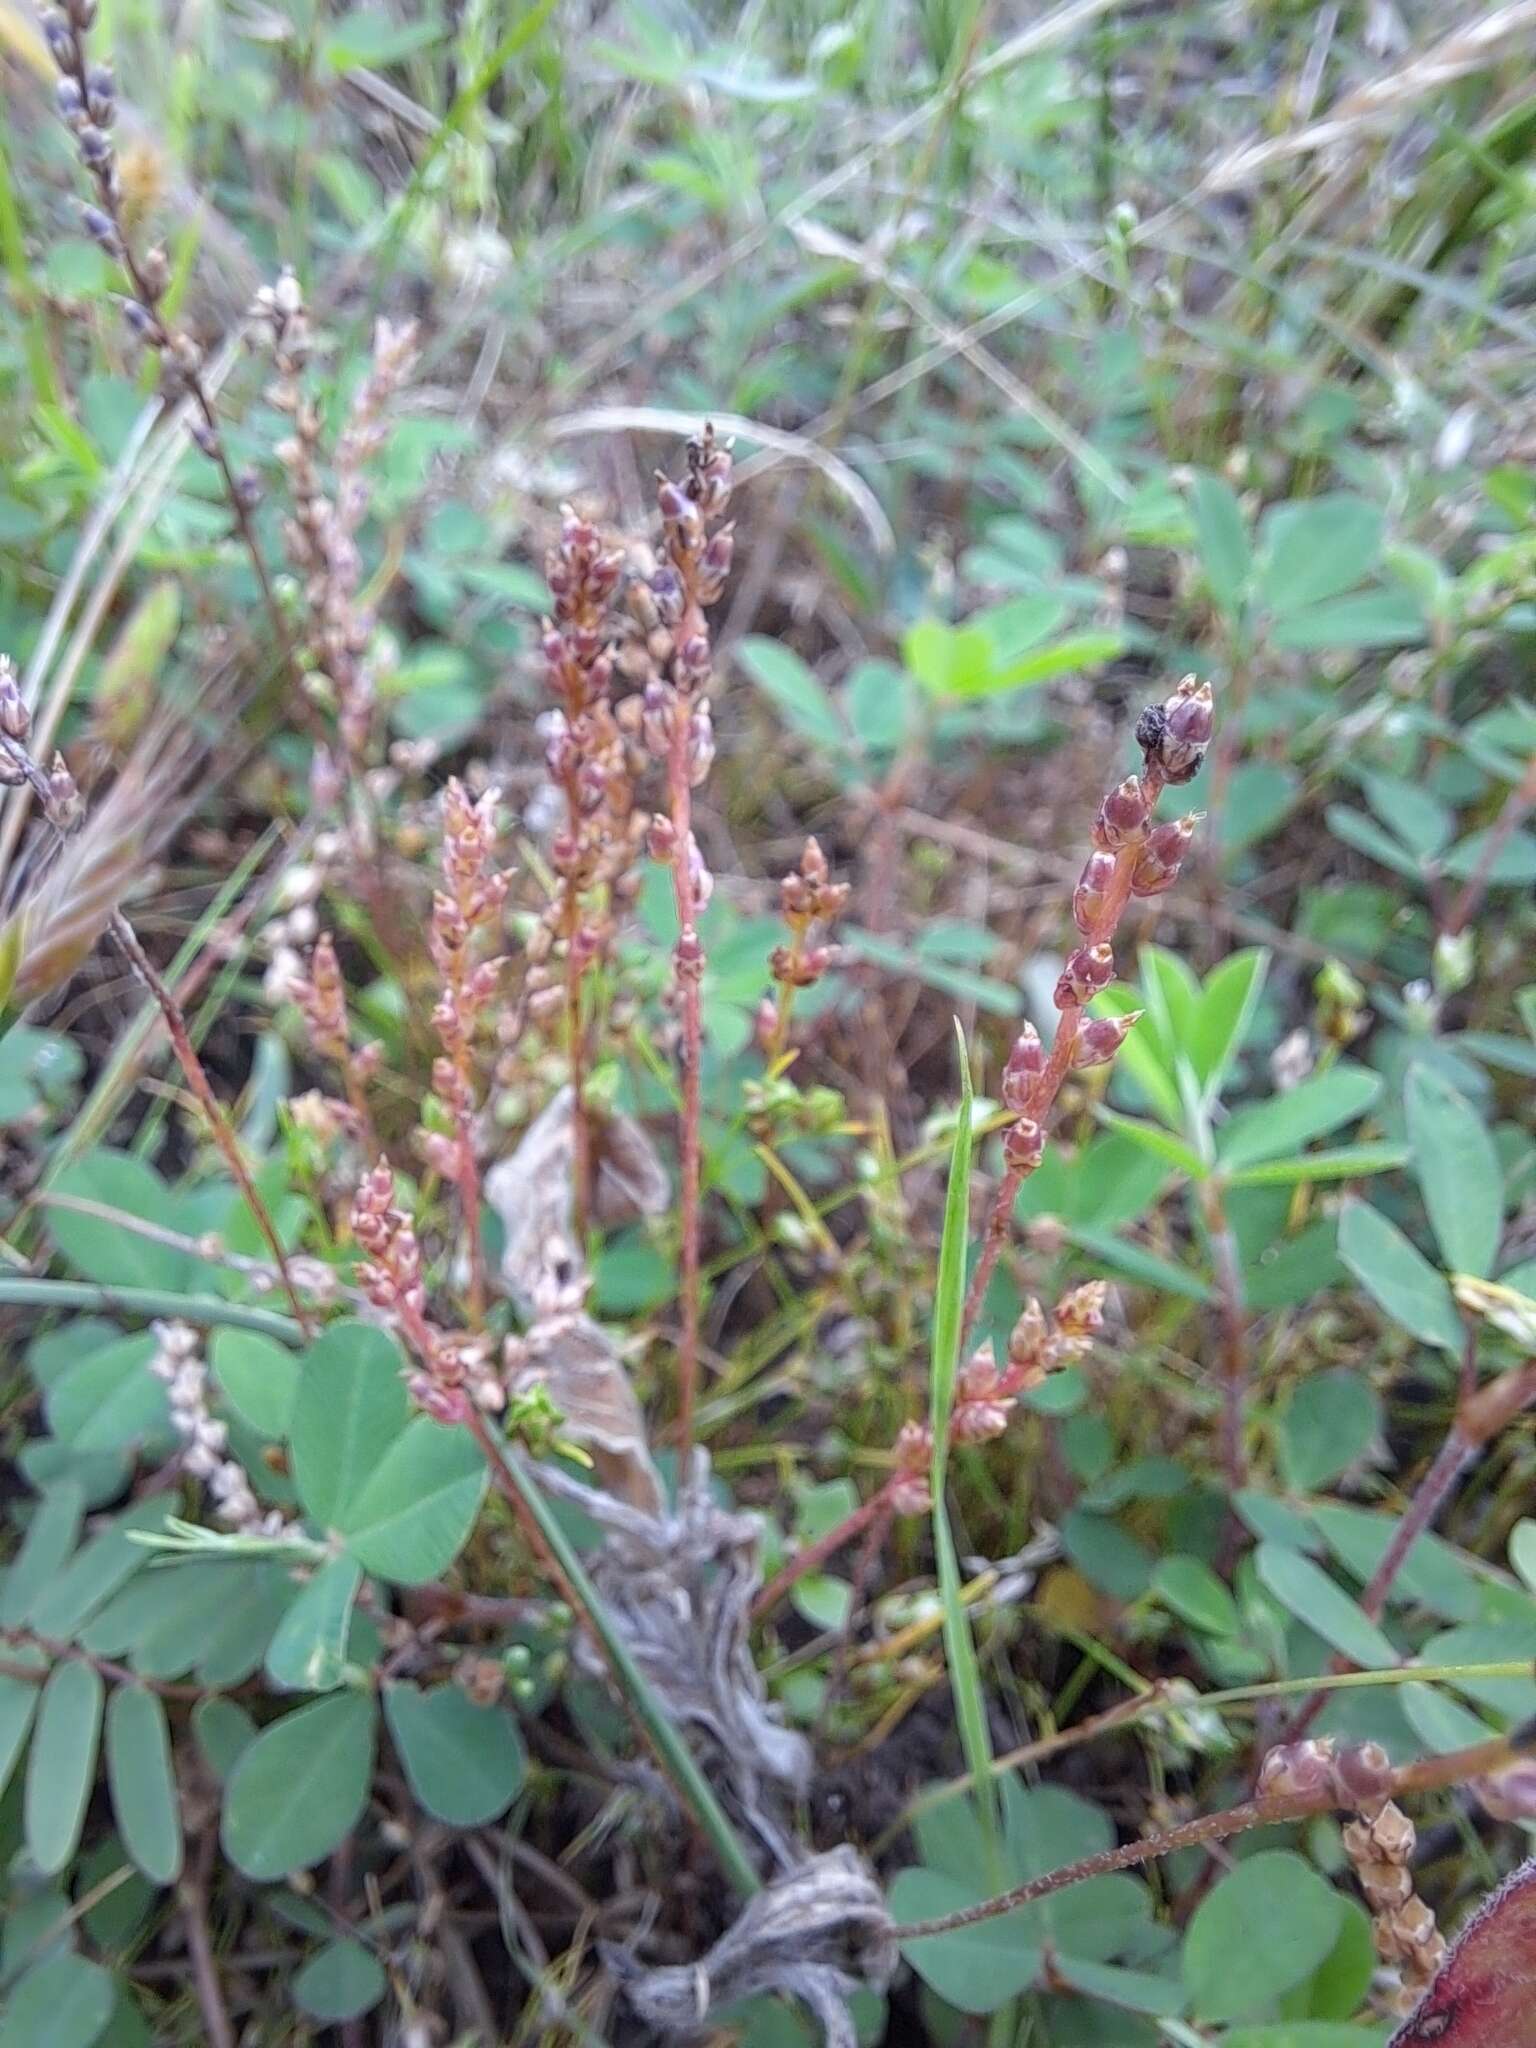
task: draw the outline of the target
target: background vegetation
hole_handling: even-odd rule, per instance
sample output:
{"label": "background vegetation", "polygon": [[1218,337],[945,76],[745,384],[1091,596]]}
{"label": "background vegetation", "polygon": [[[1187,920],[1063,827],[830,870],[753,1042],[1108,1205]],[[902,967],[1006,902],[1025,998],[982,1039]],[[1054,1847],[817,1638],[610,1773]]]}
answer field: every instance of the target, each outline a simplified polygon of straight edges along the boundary
{"label": "background vegetation", "polygon": [[[734,1922],[740,1892],[851,1843],[905,1926],[1246,1798],[1266,1750],[1305,1731],[1410,1761],[1475,1754],[1418,1794],[1397,1860],[1321,1811],[1174,1853],[853,1968],[861,2039],[1068,2048],[1374,2048],[1438,1954],[1401,1934],[1401,1870],[1447,1934],[1527,1852],[1536,1791],[1501,1739],[1535,1713],[1536,1397],[1536,841],[1533,7],[1399,0],[697,5],[75,6],[96,63],[62,122],[46,25],[0,0],[0,641],[48,789],[10,771],[0,815],[0,1366],[13,1558],[0,1579],[0,2043],[631,2042],[669,2036],[657,1965],[691,1966]],[[1141,1014],[1116,1062],[1065,1074],[976,1322],[1002,1359],[1032,1296],[1057,1317],[1000,1413],[978,1424],[959,1307],[1022,1111],[1002,1077],[1025,1019],[1050,1043],[1076,884],[1100,798],[1138,764],[1130,730],[1189,671],[1215,686],[1215,741],[1163,816],[1201,815],[1176,887],[1126,911],[1097,1020]],[[615,690],[682,690],[663,574],[711,576],[650,480],[707,417],[735,440],[734,561],[711,616],[714,769],[659,832],[663,767],[609,776],[602,868],[571,872],[550,706],[573,703],[571,561],[619,544],[643,596],[627,612]],[[713,1468],[708,1550],[657,1553],[743,1722],[699,1728],[614,1546],[534,1459],[653,1506],[691,1426]],[[712,2037],[767,2048],[814,2037],[806,1983],[718,1966]],[[703,868],[702,980],[673,987],[689,804]],[[517,1260],[530,1220],[568,1222],[575,1152],[574,1293]],[[698,1235],[688,1224],[687,1089],[690,985],[702,1030]],[[810,1767],[753,1806],[741,1761],[776,1728]],[[848,900],[780,894],[813,832]],[[548,1330],[575,1320],[601,1369],[579,1388]],[[590,1115],[538,1156],[573,1067]],[[594,934],[572,1013],[557,970],[585,916]],[[465,939],[430,904],[464,861]]]}

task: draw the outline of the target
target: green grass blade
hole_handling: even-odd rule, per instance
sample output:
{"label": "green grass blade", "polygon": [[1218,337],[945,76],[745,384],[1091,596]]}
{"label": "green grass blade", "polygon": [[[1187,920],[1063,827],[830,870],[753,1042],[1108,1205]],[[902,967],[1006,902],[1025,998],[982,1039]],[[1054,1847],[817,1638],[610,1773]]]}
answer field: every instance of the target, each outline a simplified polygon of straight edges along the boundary
{"label": "green grass blade", "polygon": [[762,1888],[743,1845],[692,1754],[665,1713],[614,1626],[579,1557],[520,1454],[510,1446],[498,1445],[504,1467],[600,1642],[636,1716],[683,1799],[711,1843],[733,1886],[746,1897]]}
{"label": "green grass blade", "polygon": [[943,1637],[963,1752],[977,1795],[981,1821],[995,1861],[1000,1857],[998,1804],[982,1679],[968,1614],[963,1602],[960,1569],[945,1500],[949,1427],[954,1401],[963,1328],[969,1222],[969,1189],[973,1142],[973,1098],[965,1040],[957,1021],[962,1092],[951,1158],[933,1313],[929,1417],[934,1443],[931,1479],[933,1531],[943,1615]]}

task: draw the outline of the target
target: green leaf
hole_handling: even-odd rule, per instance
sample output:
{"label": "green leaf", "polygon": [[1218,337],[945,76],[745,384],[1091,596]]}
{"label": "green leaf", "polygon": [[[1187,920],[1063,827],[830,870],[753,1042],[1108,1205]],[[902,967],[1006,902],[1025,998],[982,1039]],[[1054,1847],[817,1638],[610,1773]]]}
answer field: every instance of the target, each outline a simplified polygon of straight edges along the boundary
{"label": "green leaf", "polygon": [[[194,1273],[207,1273],[207,1267],[182,1250],[127,1231],[115,1219],[63,1208],[50,1208],[47,1225],[60,1252],[83,1277],[94,1281],[179,1291],[185,1289]],[[101,1149],[62,1169],[53,1180],[51,1192],[84,1200],[151,1222],[180,1224],[180,1203],[161,1175],[148,1162],[130,1154]]]}
{"label": "green leaf", "polygon": [[1497,1151],[1483,1121],[1467,1100],[1425,1061],[1410,1066],[1405,1085],[1405,1105],[1409,1132],[1416,1155],[1416,1172],[1424,1202],[1445,1266],[1452,1272],[1487,1278],[1503,1231],[1503,1175]]}
{"label": "green leaf", "polygon": [[26,1740],[41,1691],[43,1660],[40,1652],[18,1649],[10,1661],[37,1661],[40,1679],[34,1682],[12,1674],[0,1674],[0,1796],[6,1791]]}
{"label": "green leaf", "polygon": [[1208,589],[1218,606],[1229,614],[1237,609],[1245,593],[1252,567],[1252,554],[1245,516],[1237,496],[1223,478],[1209,472],[1196,471],[1191,481],[1190,502],[1196,549]]}
{"label": "green leaf", "polygon": [[446,33],[443,23],[429,19],[397,22],[385,11],[359,7],[340,17],[325,36],[320,53],[323,66],[338,73],[358,68],[382,69],[439,40]]}
{"label": "green leaf", "polygon": [[155,1342],[148,1333],[127,1338],[92,1351],[69,1368],[46,1390],[45,1407],[51,1430],[78,1451],[117,1449],[170,1440],[169,1408],[165,1387],[146,1370]]}
{"label": "green leaf", "polygon": [[333,1851],[356,1824],[366,1802],[372,1772],[376,1711],[371,1696],[344,1692],[317,1701],[270,1723],[240,1756],[227,1785],[221,1828],[223,1851],[244,1874],[260,1882],[274,1882],[292,1870],[308,1868]]}
{"label": "green leaf", "polygon": [[[1472,1622],[1482,1610],[1481,1579],[1456,1549],[1428,1532],[1418,1537],[1398,1566],[1391,1596],[1393,1604],[1420,1606],[1451,1621]],[[1334,1502],[1316,1502],[1310,1516],[1336,1558],[1361,1585],[1368,1581],[1378,1568],[1397,1532],[1400,1518]]]}
{"label": "green leaf", "polygon": [[330,1559],[316,1572],[281,1619],[266,1651],[265,1670],[274,1684],[285,1691],[330,1691],[341,1683],[346,1669],[346,1649],[354,1605],[362,1580],[362,1568],[351,1554]]}
{"label": "green leaf", "polygon": [[1385,1669],[1397,1662],[1397,1653],[1388,1638],[1344,1590],[1308,1557],[1284,1544],[1265,1540],[1254,1555],[1258,1580],[1289,1613],[1341,1654],[1363,1669]]}
{"label": "green leaf", "polygon": [[1360,781],[1373,811],[1384,826],[1398,838],[1411,856],[1433,856],[1449,843],[1455,829],[1454,813],[1427,789],[1415,782],[1379,773],[1367,773]]}
{"label": "green leaf", "polygon": [[1329,1149],[1263,1162],[1228,1173],[1225,1177],[1231,1187],[1282,1185],[1350,1179],[1396,1170],[1406,1165],[1413,1156],[1407,1147],[1370,1143]]}
{"label": "green leaf", "polygon": [[1065,1232],[1068,1240],[1095,1259],[1139,1284],[1200,1302],[1213,1299],[1210,1285],[1197,1273],[1110,1232],[1085,1225],[1074,1225]]}
{"label": "green leaf", "polygon": [[1183,1046],[1210,1102],[1217,1097],[1248,1032],[1263,989],[1270,957],[1266,949],[1258,948],[1237,952],[1221,964],[1206,980]]}
{"label": "green leaf", "polygon": [[749,675],[773,702],[793,730],[817,748],[834,752],[847,750],[848,736],[829,693],[801,657],[777,640],[750,635],[737,644],[737,657]]}
{"label": "green leaf", "polygon": [[214,1377],[228,1405],[240,1419],[264,1438],[280,1439],[288,1432],[300,1378],[300,1363],[292,1351],[268,1338],[249,1332],[224,1328],[214,1336],[209,1355]]}
{"label": "green leaf", "polygon": [[1338,1256],[1390,1317],[1422,1341],[1459,1355],[1464,1345],[1464,1330],[1448,1283],[1395,1224],[1365,1203],[1352,1199],[1346,1202],[1339,1218]]}
{"label": "green leaf", "polygon": [[527,1767],[524,1748],[514,1719],[504,1707],[478,1706],[454,1683],[425,1690],[401,1682],[384,1687],[385,1716],[408,1781],[419,1803],[438,1819],[459,1827],[478,1826],[501,1815],[521,1788]]}
{"label": "green leaf", "polygon": [[1168,1606],[1193,1626],[1218,1636],[1235,1636],[1241,1633],[1240,1617],[1229,1590],[1210,1568],[1199,1559],[1189,1556],[1175,1556],[1160,1559],[1152,1575],[1151,1590]]}
{"label": "green leaf", "polygon": [[1325,809],[1325,820],[1334,837],[1414,883],[1422,883],[1425,874],[1421,862],[1371,819],[1346,805],[1332,804]]}
{"label": "green leaf", "polygon": [[179,1875],[182,1861],[182,1838],[178,1792],[172,1766],[169,1731],[161,1698],[143,1686],[123,1685],[114,1690],[106,1715],[106,1763],[113,1808],[124,1847],[144,1876],[157,1885],[169,1885]]}
{"label": "green leaf", "polygon": [[220,1783],[226,1783],[240,1757],[256,1738],[256,1725],[249,1713],[235,1701],[214,1694],[199,1701],[192,1711],[191,1724],[198,1748],[209,1769]]}
{"label": "green leaf", "polygon": [[1216,1884],[1191,1917],[1182,1956],[1184,1981],[1197,2014],[1209,2021],[1231,2020],[1262,2007],[1312,1975],[1336,1945],[1342,1900],[1300,1857],[1285,1851],[1267,1851],[1248,1857]]}
{"label": "green leaf", "polygon": [[1221,1167],[1228,1172],[1283,1155],[1363,1115],[1381,1093],[1382,1077],[1362,1067],[1343,1062],[1272,1099],[1237,1112],[1218,1132],[1217,1151]]}
{"label": "green leaf", "polygon": [[966,697],[987,694],[988,680],[996,669],[997,656],[993,641],[983,626],[976,623],[959,629],[932,617],[910,626],[903,639],[903,660],[906,668],[932,697]]}
{"label": "green leaf", "polygon": [[[1489,885],[1520,886],[1536,881],[1536,835],[1518,830],[1503,841],[1485,873]],[[1445,872],[1459,880],[1467,880],[1480,870],[1489,837],[1489,830],[1479,830],[1461,841],[1445,858],[1442,864]]]}
{"label": "green leaf", "polygon": [[931,1473],[932,1516],[945,1649],[962,1746],[989,1848],[995,1848],[998,1815],[984,1690],[968,1613],[962,1601],[958,1558],[946,1502],[949,1433],[964,1325],[971,1157],[973,1149],[973,1097],[966,1046],[957,1021],[961,1094],[951,1154],[932,1318],[929,1405],[929,1421],[934,1446]]}
{"label": "green leaf", "polygon": [[1291,611],[1276,621],[1269,636],[1273,647],[1289,649],[1348,649],[1410,645],[1425,639],[1426,627],[1422,606],[1413,592],[1401,587],[1374,588]]}
{"label": "green leaf", "polygon": [[302,2011],[320,2022],[335,2025],[365,2013],[379,2002],[387,1988],[384,1970],[372,1952],[354,1939],[341,1939],[326,1944],[300,1969],[292,1984],[293,1999]]}
{"label": "green leaf", "polygon": [[[918,1974],[944,1999],[963,2013],[983,2014],[997,2010],[1034,1984],[1042,1962],[1040,1949],[1027,1943],[1034,1926],[1027,1908],[940,1935],[903,1943],[903,1954]],[[915,1867],[899,1871],[888,1890],[889,1909],[898,1923],[932,1919],[978,1902],[987,1894],[973,1883],[935,1869]]]}
{"label": "green leaf", "polygon": [[0,2017],[0,2048],[91,2048],[109,2024],[118,1989],[110,1973],[98,1964],[71,1953],[62,1952],[48,1956],[26,1972],[8,1993]]}
{"label": "green leaf", "polygon": [[1208,1177],[1208,1169],[1194,1148],[1182,1139],[1159,1126],[1116,1111],[1101,1108],[1098,1112],[1099,1120],[1108,1127],[1118,1132],[1146,1152],[1175,1166],[1192,1180],[1203,1181]]}
{"label": "green leaf", "polygon": [[19,1552],[0,1576],[0,1626],[14,1626],[27,1619],[38,1598],[48,1589],[75,1548],[85,1507],[80,1487],[70,1480],[61,1480],[49,1487],[36,1505]]}
{"label": "green leaf", "polygon": [[132,1532],[162,1528],[173,1496],[149,1496],[128,1509],[109,1526],[88,1540],[34,1603],[30,1620],[39,1635],[67,1640],[149,1560],[150,1553]]}
{"label": "green leaf", "polygon": [[345,1320],[329,1326],[304,1355],[290,1429],[293,1475],[304,1510],[325,1528],[337,1527],[346,1503],[362,1490],[406,1425],[410,1407],[401,1375],[404,1362],[397,1344],[385,1331],[355,1320]]}
{"label": "green leaf", "polygon": [[1281,1465],[1287,1488],[1297,1492],[1310,1492],[1327,1484],[1363,1455],[1382,1432],[1381,1401],[1362,1374],[1339,1368],[1303,1379],[1280,1416],[1279,1431]]}
{"label": "green leaf", "polygon": [[1292,613],[1348,590],[1360,583],[1379,559],[1383,536],[1383,517],[1378,507],[1359,497],[1340,493],[1271,507],[1263,517],[1256,592],[1262,605],[1274,613]]}
{"label": "green leaf", "polygon": [[1017,989],[883,936],[846,926],[839,936],[848,953],[899,974],[908,974],[961,1002],[970,1002],[990,1014],[1013,1018],[1019,1009]]}
{"label": "green leaf", "polygon": [[1087,631],[1070,635],[1007,663],[987,677],[983,685],[959,693],[969,697],[990,696],[1103,665],[1122,652],[1126,644],[1123,633]]}
{"label": "green leaf", "polygon": [[78,1844],[89,1793],[94,1782],[104,1699],[104,1684],[92,1665],[69,1657],[59,1662],[44,1685],[29,1757],[24,1806],[26,1844],[33,1860],[44,1874],[59,1872],[70,1861]]}
{"label": "green leaf", "polygon": [[455,1558],[469,1535],[489,1482],[485,1458],[465,1427],[448,1428],[424,1416],[415,1419],[385,1452],[372,1475],[345,1504],[337,1520],[351,1553],[370,1572],[400,1584],[416,1584],[439,1576]]}

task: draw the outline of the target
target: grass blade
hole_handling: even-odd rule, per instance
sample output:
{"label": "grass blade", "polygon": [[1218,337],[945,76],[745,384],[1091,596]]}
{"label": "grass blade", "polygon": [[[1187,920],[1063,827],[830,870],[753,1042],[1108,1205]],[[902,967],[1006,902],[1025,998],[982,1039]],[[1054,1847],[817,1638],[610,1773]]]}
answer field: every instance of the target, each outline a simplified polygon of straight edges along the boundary
{"label": "grass blade", "polygon": [[998,1806],[982,1679],[962,1590],[958,1559],[945,1501],[949,1429],[958,1372],[966,1287],[970,1171],[973,1148],[973,1099],[965,1041],[957,1020],[962,1093],[951,1158],[933,1312],[929,1416],[934,1445],[931,1479],[933,1531],[943,1615],[943,1637],[963,1752],[977,1795],[978,1810],[994,1861],[1000,1858]]}

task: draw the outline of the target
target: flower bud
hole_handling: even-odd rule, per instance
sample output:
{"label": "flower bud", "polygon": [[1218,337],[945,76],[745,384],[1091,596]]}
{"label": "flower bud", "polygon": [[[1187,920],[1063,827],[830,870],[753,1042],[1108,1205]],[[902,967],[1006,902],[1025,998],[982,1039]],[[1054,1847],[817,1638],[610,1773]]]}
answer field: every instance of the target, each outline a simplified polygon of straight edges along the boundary
{"label": "flower bud", "polygon": [[1110,914],[1110,891],[1116,875],[1116,864],[1114,856],[1100,849],[1088,855],[1073,897],[1073,918],[1079,929],[1089,940],[1094,938]]}
{"label": "flower bud", "polygon": [[1271,1749],[1264,1757],[1257,1778],[1257,1791],[1260,1799],[1325,1798],[1331,1793],[1334,1780],[1334,1744],[1325,1738],[1299,1741]]}
{"label": "flower bud", "polygon": [[1003,1069],[1001,1085],[1001,1098],[1004,1108],[1020,1114],[1028,1108],[1035,1083],[1043,1072],[1047,1063],[1044,1046],[1033,1025],[1026,1023],[1016,1039]]}
{"label": "flower bud", "polygon": [[1110,983],[1114,973],[1114,958],[1112,948],[1106,941],[1091,946],[1078,948],[1069,956],[1054,993],[1057,1009],[1065,1009],[1070,1003],[1081,1007]]}
{"label": "flower bud", "polygon": [[1139,898],[1153,897],[1165,892],[1177,879],[1183,859],[1192,841],[1199,814],[1190,813],[1181,819],[1155,826],[1149,834],[1132,874],[1132,893]]}
{"label": "flower bud", "polygon": [[1118,1017],[1087,1018],[1080,1026],[1073,1050],[1072,1068],[1079,1070],[1091,1068],[1112,1060],[1143,1012],[1137,1010]]}
{"label": "flower bud", "polygon": [[1027,1176],[1039,1166],[1045,1148],[1045,1132],[1042,1125],[1027,1117],[1022,1117],[1005,1132],[1003,1140],[1003,1155],[1006,1168],[1016,1175]]}
{"label": "flower bud", "polygon": [[1366,1808],[1387,1797],[1391,1788],[1392,1774],[1390,1760],[1384,1748],[1376,1742],[1368,1741],[1341,1747],[1334,1763],[1334,1777],[1340,1792],[1353,1803]]}
{"label": "flower bud", "polygon": [[1151,812],[1140,777],[1129,776],[1105,796],[1100,805],[1095,827],[1095,842],[1105,848],[1113,851],[1124,845],[1145,827]]}

